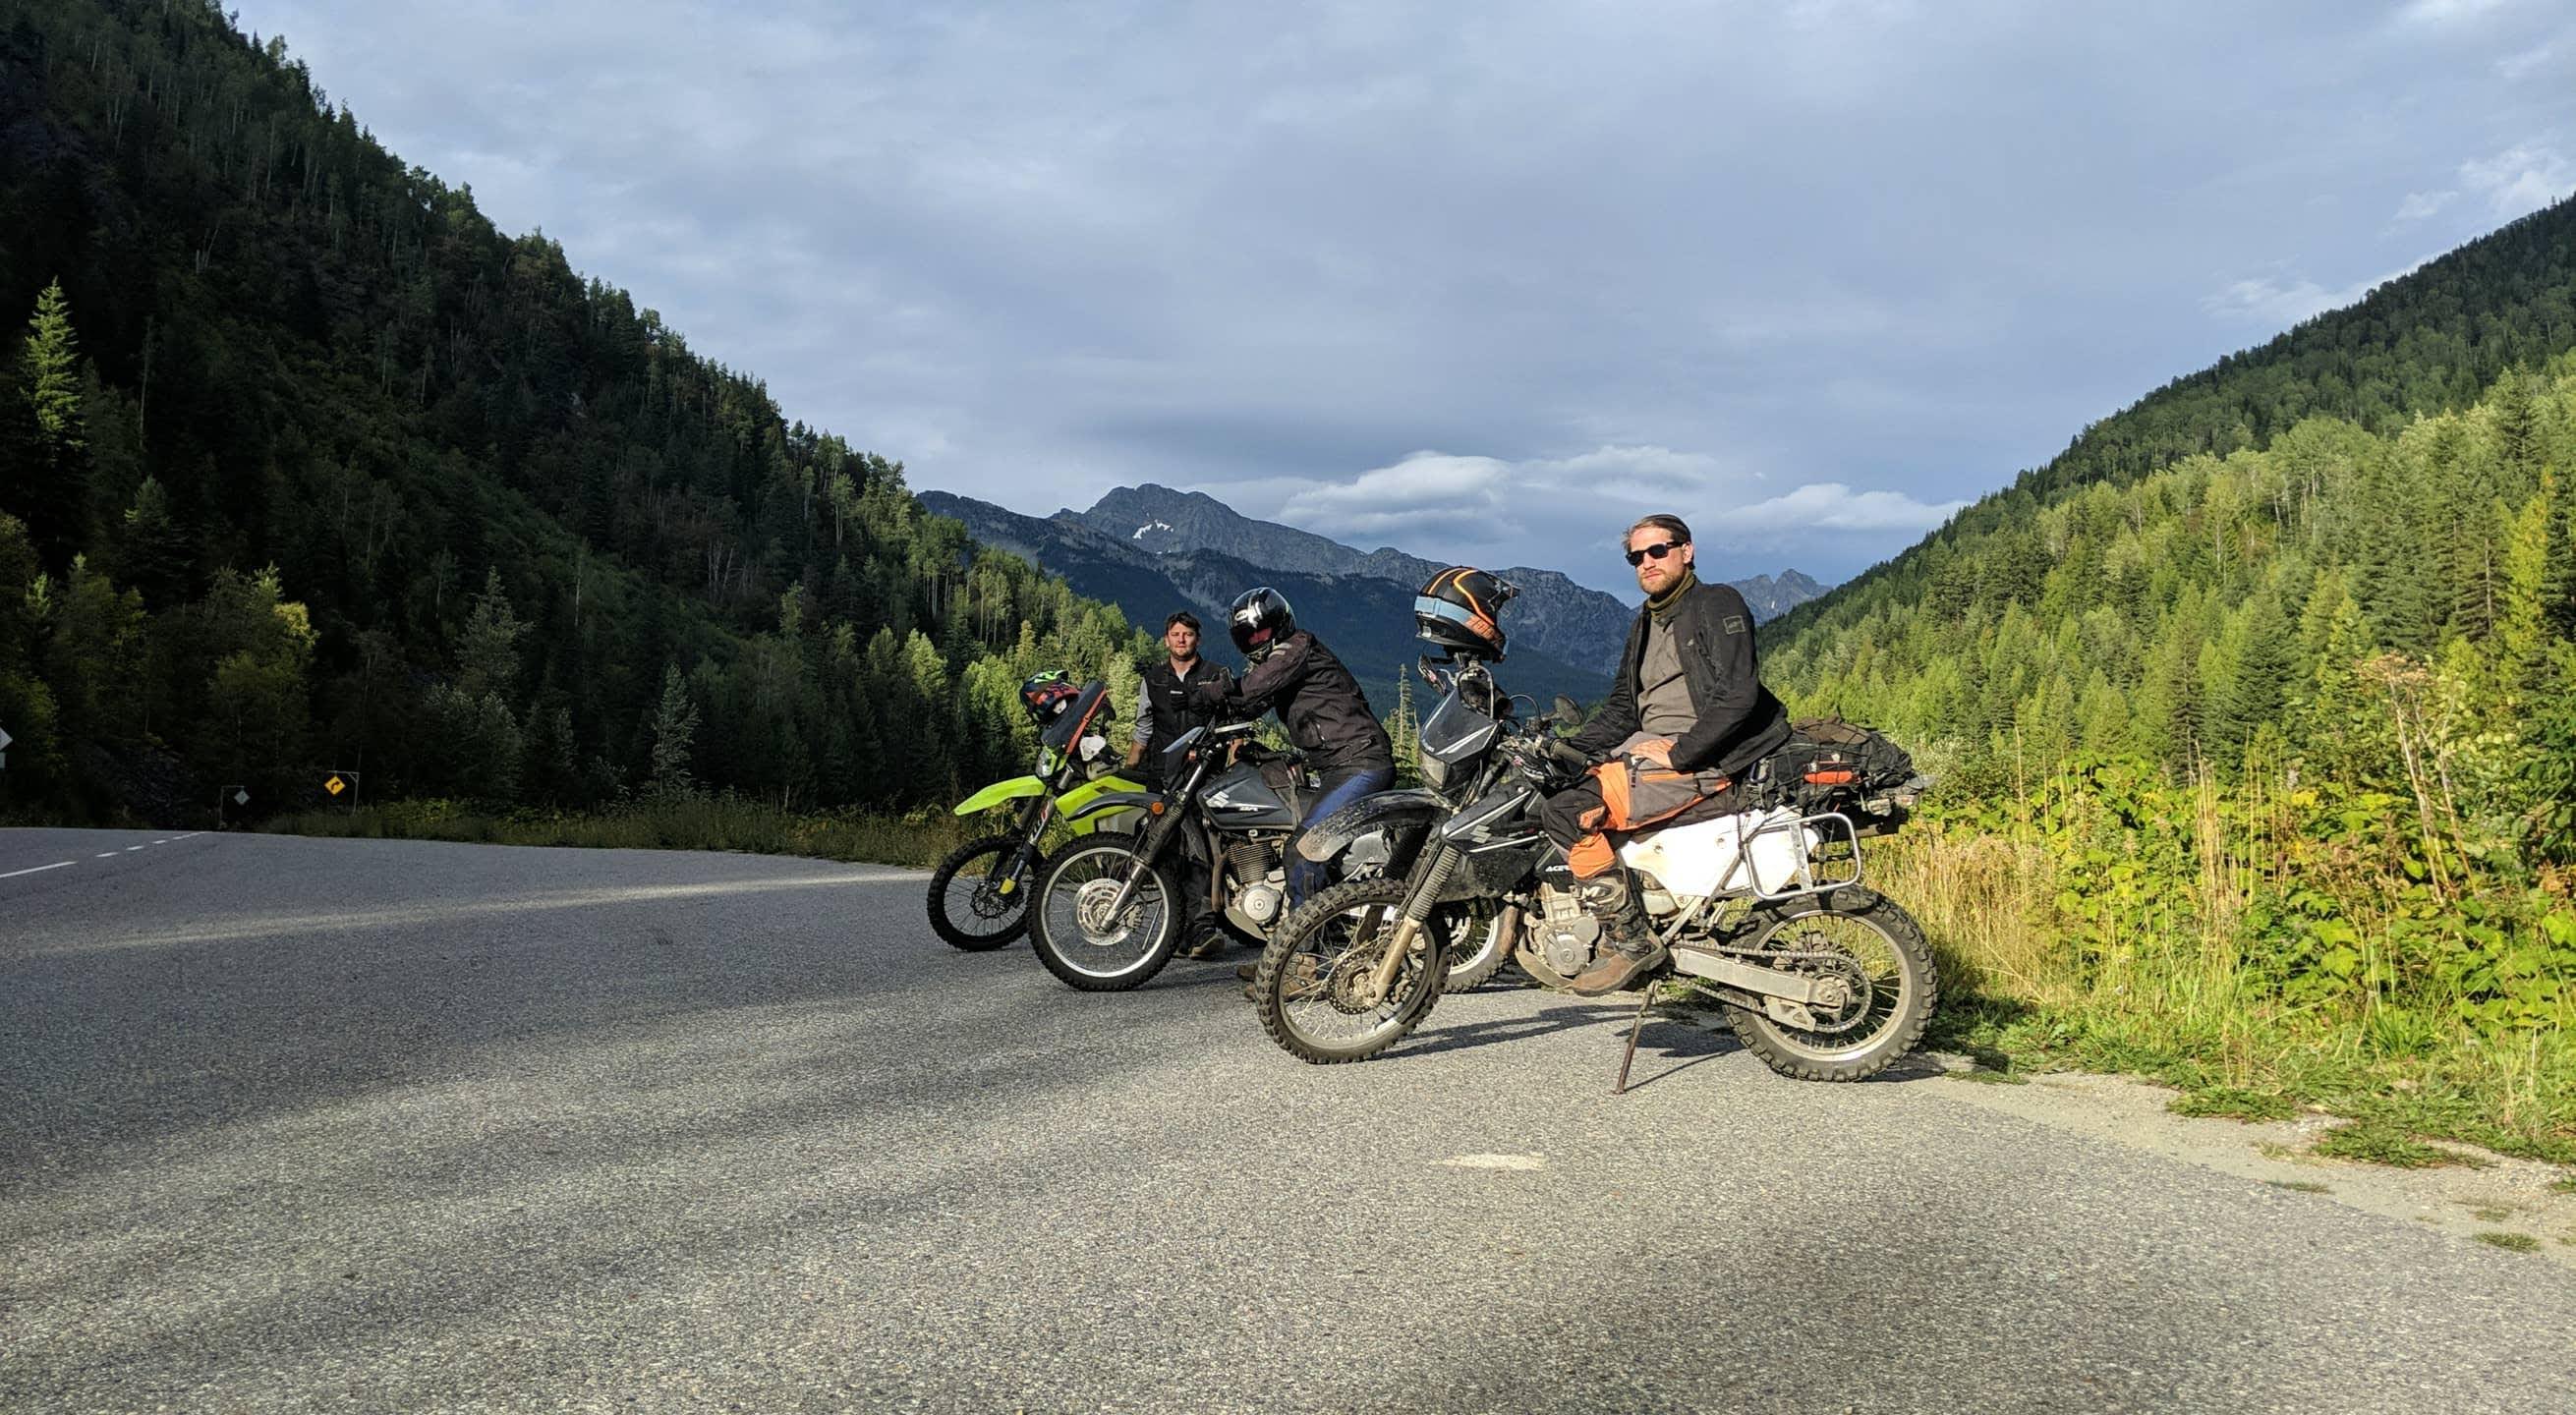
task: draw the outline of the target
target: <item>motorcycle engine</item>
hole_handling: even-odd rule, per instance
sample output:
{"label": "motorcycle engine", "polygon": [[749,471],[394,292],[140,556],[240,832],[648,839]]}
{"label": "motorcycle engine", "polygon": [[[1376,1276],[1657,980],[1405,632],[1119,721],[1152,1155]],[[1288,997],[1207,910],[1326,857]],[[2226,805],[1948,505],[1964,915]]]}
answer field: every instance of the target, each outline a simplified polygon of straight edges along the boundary
{"label": "motorcycle engine", "polygon": [[1567,978],[1583,971],[1592,963],[1601,933],[1601,923],[1584,908],[1575,890],[1560,887],[1551,880],[1543,880],[1539,892],[1541,915],[1537,929],[1538,950],[1548,968]]}
{"label": "motorcycle engine", "polygon": [[1280,867],[1280,855],[1274,843],[1257,837],[1232,840],[1227,847],[1228,869],[1240,884],[1232,906],[1260,931],[1266,932],[1285,910],[1284,872]]}
{"label": "motorcycle engine", "polygon": [[1267,879],[1245,887],[1236,899],[1236,907],[1246,916],[1265,931],[1278,919],[1284,907],[1285,895],[1281,882],[1276,879]]}

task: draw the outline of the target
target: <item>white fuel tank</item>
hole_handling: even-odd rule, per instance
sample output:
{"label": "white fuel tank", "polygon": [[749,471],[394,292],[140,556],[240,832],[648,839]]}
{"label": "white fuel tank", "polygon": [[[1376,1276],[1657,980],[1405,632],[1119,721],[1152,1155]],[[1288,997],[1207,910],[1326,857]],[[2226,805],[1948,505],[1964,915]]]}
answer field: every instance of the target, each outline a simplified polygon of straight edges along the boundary
{"label": "white fuel tank", "polygon": [[1798,883],[1798,872],[1817,843],[1815,831],[1800,824],[1800,815],[1783,807],[1763,812],[1749,812],[1651,832],[1622,846],[1619,856],[1628,867],[1649,873],[1673,895],[1685,897],[1785,890]]}

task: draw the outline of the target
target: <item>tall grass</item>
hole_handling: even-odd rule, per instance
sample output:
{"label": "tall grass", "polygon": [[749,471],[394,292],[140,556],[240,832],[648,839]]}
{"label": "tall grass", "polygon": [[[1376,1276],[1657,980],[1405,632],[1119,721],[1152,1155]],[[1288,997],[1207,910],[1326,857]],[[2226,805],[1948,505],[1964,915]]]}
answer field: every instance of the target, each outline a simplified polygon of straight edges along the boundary
{"label": "tall grass", "polygon": [[731,795],[686,795],[647,799],[596,812],[572,813],[519,809],[496,813],[445,799],[399,801],[347,810],[322,809],[276,818],[261,827],[267,831],[324,837],[423,839],[506,845],[733,851],[927,867],[963,840],[969,825],[949,813],[922,811],[902,816],[860,812],[796,813]]}
{"label": "tall grass", "polygon": [[2562,945],[2566,899],[2500,888],[2485,900],[2434,897],[2373,857],[2368,843],[2319,831],[2315,800],[2252,789],[2221,795],[2205,781],[2148,803],[2170,811],[2160,848],[2156,822],[2104,830],[2099,801],[2069,792],[2050,808],[1977,819],[1929,819],[1870,852],[1870,882],[1920,918],[1944,971],[1945,1009],[1934,1042],[2035,1066],[2072,1065],[2140,1073],[2195,1091],[2278,1096],[2425,1134],[2576,1164],[2576,951]]}

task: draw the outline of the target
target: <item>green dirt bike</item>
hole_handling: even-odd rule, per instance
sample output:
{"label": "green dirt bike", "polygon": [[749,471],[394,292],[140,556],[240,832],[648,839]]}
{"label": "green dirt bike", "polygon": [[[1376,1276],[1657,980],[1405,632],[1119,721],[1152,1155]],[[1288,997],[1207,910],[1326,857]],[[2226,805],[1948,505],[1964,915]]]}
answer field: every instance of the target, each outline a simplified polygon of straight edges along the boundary
{"label": "green dirt bike", "polygon": [[1027,929],[1030,888],[1044,858],[1043,839],[1060,820],[1072,835],[1135,829],[1143,813],[1135,808],[1082,810],[1112,793],[1143,793],[1147,788],[1112,768],[1109,742],[1091,730],[1112,715],[1106,686],[1095,680],[1045,729],[1032,773],[991,783],[953,808],[961,818],[1007,810],[1008,829],[961,844],[938,864],[928,885],[929,922],[942,940],[964,951],[987,951],[1011,943]]}

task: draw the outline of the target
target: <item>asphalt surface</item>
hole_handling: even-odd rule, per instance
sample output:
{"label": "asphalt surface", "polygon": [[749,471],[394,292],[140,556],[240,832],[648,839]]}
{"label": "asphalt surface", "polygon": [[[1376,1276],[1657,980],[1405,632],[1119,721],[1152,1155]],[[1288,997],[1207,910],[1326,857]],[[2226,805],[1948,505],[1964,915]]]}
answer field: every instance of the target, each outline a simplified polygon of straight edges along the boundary
{"label": "asphalt surface", "polygon": [[1413,1043],[1364,1066],[1306,1068],[1262,1038],[1226,966],[1180,962],[1139,993],[1082,995],[1055,984],[1024,948],[966,956],[929,934],[917,872],[743,856],[9,830],[0,857],[0,1410],[1898,1411],[2576,1409],[2576,1282],[2565,1268],[1974,1107],[1939,1080],[1793,1084],[1686,1018],[1649,1024],[1632,1093],[1610,1097],[1626,1008],[1503,989],[1445,1000]]}

